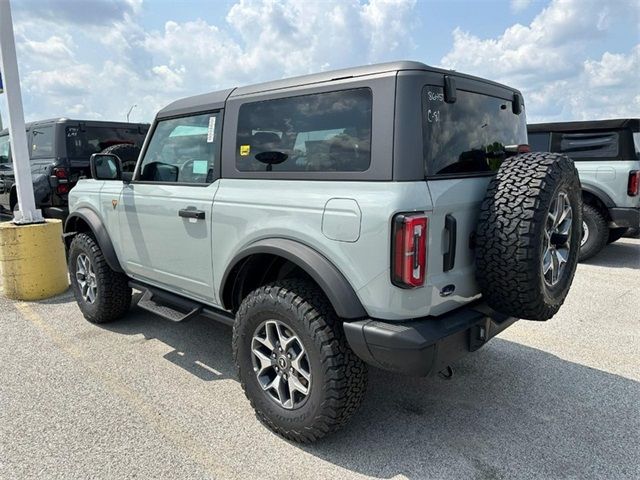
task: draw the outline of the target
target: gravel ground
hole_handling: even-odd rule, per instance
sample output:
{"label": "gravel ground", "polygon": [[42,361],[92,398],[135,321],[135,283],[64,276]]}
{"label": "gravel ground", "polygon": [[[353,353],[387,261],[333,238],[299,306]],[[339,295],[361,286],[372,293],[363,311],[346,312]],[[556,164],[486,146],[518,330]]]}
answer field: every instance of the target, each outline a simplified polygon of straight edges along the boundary
{"label": "gravel ground", "polygon": [[33,303],[12,302],[0,296],[0,478],[259,478],[263,479],[350,478],[581,478],[640,478],[640,240],[624,238],[587,263],[580,265],[570,294],[561,312],[548,323],[519,322],[480,350],[454,365],[453,380],[405,378],[371,368],[369,393],[361,410],[345,430],[309,447],[284,441],[259,424],[241,390],[231,360],[230,329],[202,318],[186,324],[172,324],[134,307],[127,319],[103,327],[84,321],[70,293],[46,301]]}

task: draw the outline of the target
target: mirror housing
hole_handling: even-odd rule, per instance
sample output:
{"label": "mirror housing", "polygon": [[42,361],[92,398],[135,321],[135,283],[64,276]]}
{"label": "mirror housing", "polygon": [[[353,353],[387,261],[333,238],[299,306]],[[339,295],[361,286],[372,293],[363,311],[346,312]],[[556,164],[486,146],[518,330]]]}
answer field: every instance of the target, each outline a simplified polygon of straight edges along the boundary
{"label": "mirror housing", "polygon": [[288,159],[288,155],[282,152],[278,151],[265,151],[255,155],[256,160],[267,165],[266,171],[272,171],[274,165],[280,164]]}
{"label": "mirror housing", "polygon": [[116,154],[95,153],[90,156],[90,169],[92,178],[98,180],[122,180],[122,163],[120,158]]}

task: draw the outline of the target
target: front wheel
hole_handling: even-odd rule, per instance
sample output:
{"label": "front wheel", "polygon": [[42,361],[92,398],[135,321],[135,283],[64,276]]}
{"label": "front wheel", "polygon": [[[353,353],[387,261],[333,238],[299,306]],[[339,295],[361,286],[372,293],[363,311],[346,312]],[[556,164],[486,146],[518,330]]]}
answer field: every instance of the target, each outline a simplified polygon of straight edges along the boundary
{"label": "front wheel", "polygon": [[237,314],[233,335],[233,353],[241,384],[259,419],[271,429],[286,438],[300,442],[312,442],[343,426],[359,407],[365,393],[367,378],[366,366],[351,350],[347,343],[336,315],[324,295],[311,283],[300,280],[287,280],[257,288],[244,299]]}
{"label": "front wheel", "polygon": [[90,234],[80,233],[74,237],[70,247],[68,265],[72,288],[74,295],[79,307],[86,319],[93,323],[105,323],[120,318],[128,311],[131,301],[132,291],[128,284],[128,280],[125,275],[114,271],[109,267],[99,246]]}

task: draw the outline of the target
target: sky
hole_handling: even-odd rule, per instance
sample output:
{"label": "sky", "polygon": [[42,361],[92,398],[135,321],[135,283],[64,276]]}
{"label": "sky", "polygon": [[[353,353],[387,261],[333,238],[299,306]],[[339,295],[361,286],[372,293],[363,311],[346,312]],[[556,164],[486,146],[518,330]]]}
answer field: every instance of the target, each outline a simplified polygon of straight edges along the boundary
{"label": "sky", "polygon": [[[394,60],[413,60],[491,79],[523,90],[529,122],[640,116],[640,0],[422,0],[11,0],[26,121],[55,117],[124,121],[131,106],[131,121],[151,122],[157,110],[176,99],[205,92],[320,71]],[[2,95],[0,110],[6,120],[6,105]]]}

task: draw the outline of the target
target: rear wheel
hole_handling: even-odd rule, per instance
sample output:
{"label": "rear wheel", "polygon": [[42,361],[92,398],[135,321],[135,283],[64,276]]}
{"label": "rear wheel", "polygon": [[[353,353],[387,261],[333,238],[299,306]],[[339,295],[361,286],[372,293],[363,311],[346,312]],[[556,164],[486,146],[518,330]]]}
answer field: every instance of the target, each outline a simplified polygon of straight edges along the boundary
{"label": "rear wheel", "polygon": [[108,265],[100,248],[96,242],[89,234],[79,233],[74,238],[70,246],[68,264],[73,292],[79,307],[86,319],[94,323],[106,323],[120,318],[128,311],[131,301],[132,291],[128,284],[128,278],[123,274],[113,271]]}
{"label": "rear wheel", "polygon": [[481,209],[477,233],[476,268],[477,278],[484,298],[492,308],[508,315],[529,320],[547,320],[557,312],[567,295],[576,270],[582,223],[582,209],[578,174],[572,161],[564,155],[548,153],[529,153],[507,159],[491,181]]}
{"label": "rear wheel", "polygon": [[300,280],[286,280],[258,288],[245,298],[238,311],[233,336],[233,352],[241,384],[259,419],[275,432],[289,439],[300,442],[314,441],[343,426],[359,407],[365,393],[367,377],[365,365],[351,350],[346,341],[340,323],[325,296],[311,283]]}
{"label": "rear wheel", "polygon": [[625,227],[623,228],[615,228],[609,229],[608,239],[607,242],[608,244],[613,243],[620,239],[621,238],[626,234],[629,229]]}
{"label": "rear wheel", "polygon": [[591,205],[585,204],[583,207],[583,214],[582,231],[579,261],[583,261],[592,257],[598,253],[606,246],[609,236],[609,231],[606,220],[600,211]]}

